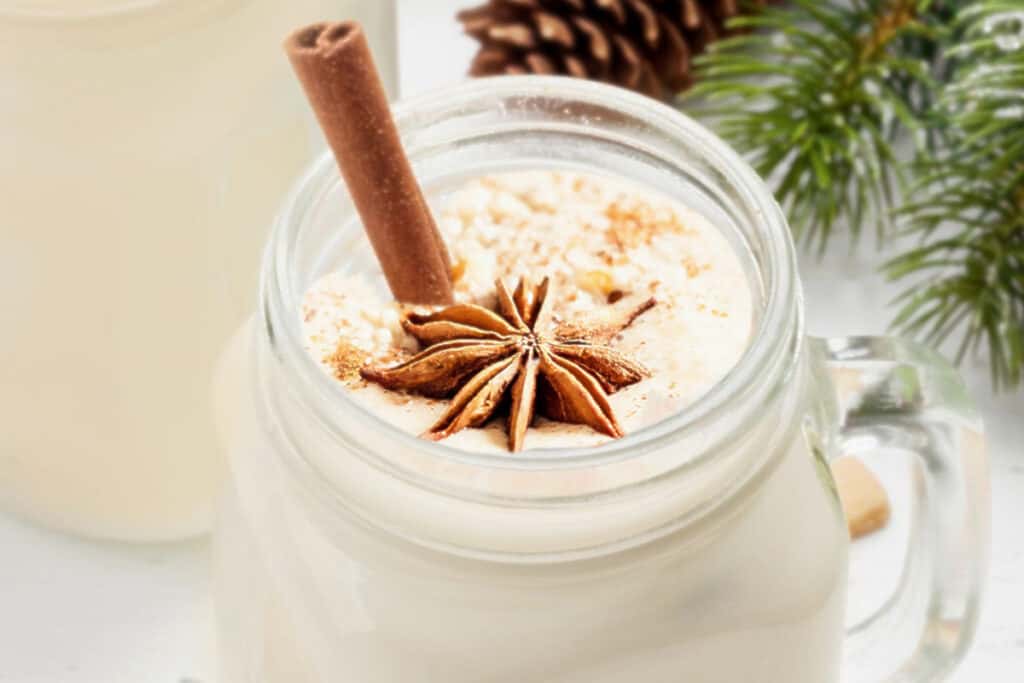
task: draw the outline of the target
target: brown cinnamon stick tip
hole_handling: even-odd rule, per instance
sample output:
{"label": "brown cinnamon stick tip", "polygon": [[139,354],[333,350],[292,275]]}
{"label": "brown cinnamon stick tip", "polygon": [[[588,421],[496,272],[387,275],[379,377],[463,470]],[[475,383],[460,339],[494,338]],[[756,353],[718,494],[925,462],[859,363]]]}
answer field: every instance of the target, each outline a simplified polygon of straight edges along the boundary
{"label": "brown cinnamon stick tip", "polygon": [[328,141],[393,294],[399,302],[421,304],[446,304],[452,302],[451,266],[448,253],[402,145],[383,86],[364,33],[357,21],[319,22],[294,30],[286,39],[283,45]]}
{"label": "brown cinnamon stick tip", "polygon": [[356,40],[362,32],[362,27],[358,22],[350,21],[340,22],[320,22],[299,28],[292,32],[286,39],[284,45],[285,51],[290,54],[305,52],[321,52],[342,47],[346,41]]}

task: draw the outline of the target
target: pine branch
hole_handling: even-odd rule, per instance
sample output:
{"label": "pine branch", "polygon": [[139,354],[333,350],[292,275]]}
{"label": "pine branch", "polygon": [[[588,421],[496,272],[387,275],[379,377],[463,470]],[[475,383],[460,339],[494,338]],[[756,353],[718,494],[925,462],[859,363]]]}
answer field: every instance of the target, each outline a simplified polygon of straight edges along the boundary
{"label": "pine branch", "polygon": [[[993,385],[997,388],[1016,388],[1024,379],[1024,8],[1019,0],[981,0],[960,12],[954,25],[956,36],[947,55],[953,67],[953,79],[941,92],[939,112],[947,143],[940,151],[922,151],[916,165],[920,174],[910,202],[899,212],[906,231],[921,237],[921,246],[898,256],[887,265],[890,279],[912,278],[918,280],[899,298],[900,307],[894,327],[936,343],[959,333],[958,359],[984,345],[988,352]],[[948,232],[951,236],[937,240],[937,231]]]}
{"label": "pine branch", "polygon": [[797,236],[824,248],[837,226],[845,222],[856,237],[864,224],[874,224],[882,235],[903,179],[903,167],[891,145],[900,130],[916,130],[932,99],[932,64],[922,57],[937,41],[934,10],[929,0],[793,0],[785,7],[770,8],[761,13],[733,21],[732,27],[752,29],[750,33],[717,43],[699,62],[699,82],[687,98],[703,98],[694,113],[713,120],[716,131],[747,156],[761,175],[767,177]]}

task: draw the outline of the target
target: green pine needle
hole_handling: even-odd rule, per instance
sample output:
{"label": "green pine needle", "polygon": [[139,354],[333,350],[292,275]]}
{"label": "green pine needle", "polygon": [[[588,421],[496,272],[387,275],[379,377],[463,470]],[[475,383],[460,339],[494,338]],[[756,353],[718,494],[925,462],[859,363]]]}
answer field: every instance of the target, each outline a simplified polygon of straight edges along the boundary
{"label": "green pine needle", "polygon": [[715,129],[748,158],[762,176],[768,178],[798,237],[824,248],[837,226],[845,222],[856,236],[863,225],[874,225],[879,234],[884,233],[904,173],[891,144],[898,131],[920,128],[921,112],[931,103],[932,65],[907,45],[933,45],[936,34],[930,23],[931,3],[927,0],[792,0],[784,6],[773,7],[735,21],[731,26],[751,31],[717,43],[698,62],[698,84],[686,96],[701,102],[694,112],[713,121]]}
{"label": "green pine needle", "polygon": [[[769,180],[798,237],[823,249],[838,226],[845,223],[856,239],[865,225],[874,225],[882,237],[893,214],[906,234],[919,237],[919,246],[893,258],[886,266],[888,277],[908,281],[908,290],[900,297],[894,327],[936,345],[955,339],[958,359],[982,347],[988,351],[994,387],[1024,386],[1024,3],[1020,0],[794,0],[736,20],[731,26],[747,32],[716,43],[698,63],[699,84],[686,96],[697,114],[703,116]],[[917,157],[909,164],[892,149],[897,135],[913,132]],[[903,179],[915,177],[909,188]]]}
{"label": "green pine needle", "polygon": [[958,359],[982,346],[987,349],[993,385],[997,388],[1017,388],[1024,379],[1024,7],[1019,0],[982,0],[965,8],[957,17],[955,40],[947,55],[953,67],[953,80],[941,91],[939,113],[947,146],[937,151],[922,151],[916,165],[920,173],[909,202],[898,212],[907,232],[920,236],[921,246],[895,257],[886,268],[891,279],[910,277],[915,281],[898,300],[900,308],[893,326],[906,333],[914,333],[935,344],[959,334]]}

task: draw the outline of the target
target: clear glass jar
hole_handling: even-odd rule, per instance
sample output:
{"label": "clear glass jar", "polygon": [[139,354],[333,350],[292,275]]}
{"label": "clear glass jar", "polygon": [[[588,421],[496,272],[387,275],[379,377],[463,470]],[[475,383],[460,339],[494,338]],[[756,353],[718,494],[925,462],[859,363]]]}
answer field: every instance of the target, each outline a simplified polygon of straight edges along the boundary
{"label": "clear glass jar", "polygon": [[[216,543],[220,639],[225,683],[430,682],[660,683],[690,679],[707,683],[834,683],[843,669],[848,681],[929,681],[955,663],[972,635],[987,536],[981,428],[954,370],[931,353],[899,341],[883,339],[813,340],[806,338],[793,248],[784,218],[764,185],[732,150],[680,113],[622,90],[568,79],[510,77],[470,83],[400,105],[396,116],[418,175],[435,204],[468,177],[514,169],[555,168],[614,173],[668,195],[701,212],[738,246],[760,304],[755,337],[738,366],[693,409],[600,448],[505,457],[463,452],[401,433],[351,400],[304,351],[299,315],[301,295],[319,276],[338,269],[374,273],[376,266],[333,161],[325,156],[303,178],[286,202],[265,255],[261,304],[255,323],[228,354],[220,421],[231,434],[232,490],[225,504]],[[827,462],[841,450],[912,459],[922,479],[920,526],[912,544],[904,580],[882,609],[852,627],[849,656],[843,657],[848,537]],[[935,495],[947,502],[936,515]]]}
{"label": "clear glass jar", "polygon": [[394,5],[386,0],[0,0],[0,227],[0,414],[0,505],[37,521],[76,532],[119,539],[160,540],[195,534],[208,528],[223,467],[209,415],[209,387],[217,353],[251,308],[259,253],[275,204],[321,144],[312,117],[280,46],[293,26],[341,13],[363,19],[389,84],[396,84]]}

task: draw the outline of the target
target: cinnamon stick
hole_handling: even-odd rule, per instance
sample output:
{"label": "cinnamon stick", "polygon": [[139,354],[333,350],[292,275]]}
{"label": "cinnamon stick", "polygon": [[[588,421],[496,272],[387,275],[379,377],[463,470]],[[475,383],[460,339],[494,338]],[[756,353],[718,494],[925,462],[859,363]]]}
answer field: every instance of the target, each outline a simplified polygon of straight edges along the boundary
{"label": "cinnamon stick", "polygon": [[451,268],[448,253],[401,143],[381,81],[361,26],[356,22],[316,23],[297,30],[286,39],[285,50],[314,110],[331,148],[393,294],[399,302],[422,304],[446,304],[452,302]]}

